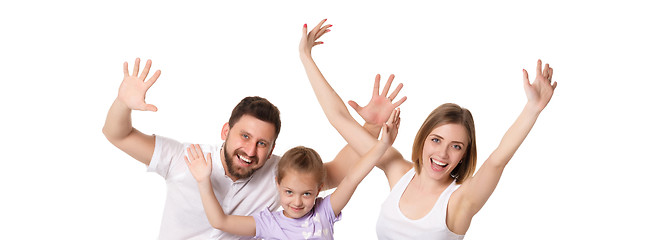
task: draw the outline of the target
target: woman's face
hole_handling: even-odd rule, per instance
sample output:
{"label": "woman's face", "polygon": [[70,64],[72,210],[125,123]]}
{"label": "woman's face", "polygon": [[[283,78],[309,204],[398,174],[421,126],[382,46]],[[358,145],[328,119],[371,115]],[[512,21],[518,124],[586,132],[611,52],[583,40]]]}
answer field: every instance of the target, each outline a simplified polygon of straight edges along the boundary
{"label": "woman's face", "polygon": [[421,175],[423,173],[437,181],[450,178],[450,174],[464,156],[468,143],[468,137],[467,132],[463,125],[455,123],[444,124],[437,127],[428,135],[423,146],[423,152],[421,157],[422,163]]}

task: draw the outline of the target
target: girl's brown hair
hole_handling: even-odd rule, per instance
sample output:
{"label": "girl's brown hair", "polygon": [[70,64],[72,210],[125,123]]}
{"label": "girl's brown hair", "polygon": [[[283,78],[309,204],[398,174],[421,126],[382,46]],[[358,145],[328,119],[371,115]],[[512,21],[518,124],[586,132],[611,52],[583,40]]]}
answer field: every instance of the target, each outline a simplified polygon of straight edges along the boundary
{"label": "girl's brown hair", "polygon": [[326,172],[322,161],[318,153],[312,149],[303,146],[299,146],[291,149],[284,153],[277,166],[277,183],[280,183],[288,170],[294,170],[300,173],[309,173],[313,174],[318,182],[317,185],[323,184]]}

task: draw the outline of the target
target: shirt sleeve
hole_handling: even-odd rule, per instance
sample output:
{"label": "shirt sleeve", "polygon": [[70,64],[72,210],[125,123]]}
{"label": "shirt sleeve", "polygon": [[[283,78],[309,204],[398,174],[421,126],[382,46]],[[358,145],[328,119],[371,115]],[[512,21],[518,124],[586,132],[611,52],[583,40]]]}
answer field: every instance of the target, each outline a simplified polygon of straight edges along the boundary
{"label": "shirt sleeve", "polygon": [[254,237],[261,238],[265,238],[275,234],[270,234],[277,229],[281,229],[276,222],[276,220],[273,215],[269,209],[265,209],[265,210],[253,215],[255,221],[256,229],[256,236]]}
{"label": "shirt sleeve", "polygon": [[157,135],[155,135],[155,146],[153,154],[149,166],[148,164],[147,172],[154,172],[158,174],[166,179],[167,178],[173,162],[185,157],[184,156],[184,151],[185,149],[183,144],[175,140]]}
{"label": "shirt sleeve", "polygon": [[340,220],[342,216],[342,212],[340,210],[340,214],[336,217],[331,203],[330,198],[331,194],[320,200],[320,204],[317,204],[317,211],[322,213],[329,222],[331,226],[336,222]]}

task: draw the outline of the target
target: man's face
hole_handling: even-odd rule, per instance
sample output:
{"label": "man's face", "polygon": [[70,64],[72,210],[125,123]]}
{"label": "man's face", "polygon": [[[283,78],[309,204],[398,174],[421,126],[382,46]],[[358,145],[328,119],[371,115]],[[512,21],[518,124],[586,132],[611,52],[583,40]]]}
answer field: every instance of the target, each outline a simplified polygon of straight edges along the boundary
{"label": "man's face", "polygon": [[248,177],[264,165],[274,149],[275,135],[275,128],[274,124],[260,120],[250,115],[243,115],[235,124],[231,129],[227,122],[222,131],[222,138],[225,142],[223,148],[225,169],[228,176],[235,180]]}

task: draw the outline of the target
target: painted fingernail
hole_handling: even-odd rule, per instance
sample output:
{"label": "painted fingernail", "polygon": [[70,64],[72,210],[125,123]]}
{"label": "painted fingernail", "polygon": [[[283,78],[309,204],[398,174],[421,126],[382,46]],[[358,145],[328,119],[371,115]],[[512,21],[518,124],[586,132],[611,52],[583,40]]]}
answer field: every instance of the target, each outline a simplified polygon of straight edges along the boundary
{"label": "painted fingernail", "polygon": [[332,30],[328,29],[327,28],[326,32],[330,32]]}
{"label": "painted fingernail", "polygon": [[334,25],[330,24],[329,27],[332,27]]}
{"label": "painted fingernail", "polygon": [[305,25],[302,27],[306,28],[307,26],[307,24],[303,24]]}

